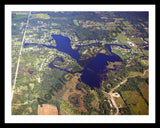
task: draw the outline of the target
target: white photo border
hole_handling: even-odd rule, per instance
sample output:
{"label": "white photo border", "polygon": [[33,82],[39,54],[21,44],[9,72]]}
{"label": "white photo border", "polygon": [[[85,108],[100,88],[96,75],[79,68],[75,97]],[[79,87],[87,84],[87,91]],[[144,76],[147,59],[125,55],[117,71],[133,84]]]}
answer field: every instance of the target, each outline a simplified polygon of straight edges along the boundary
{"label": "white photo border", "polygon": [[[155,5],[5,5],[5,123],[155,123]],[[148,11],[149,13],[149,115],[79,115],[81,116],[75,115],[77,116],[71,115],[72,116],[66,115],[57,115],[51,116],[47,115],[43,116],[37,115],[12,115],[11,112],[11,12],[14,11]]]}

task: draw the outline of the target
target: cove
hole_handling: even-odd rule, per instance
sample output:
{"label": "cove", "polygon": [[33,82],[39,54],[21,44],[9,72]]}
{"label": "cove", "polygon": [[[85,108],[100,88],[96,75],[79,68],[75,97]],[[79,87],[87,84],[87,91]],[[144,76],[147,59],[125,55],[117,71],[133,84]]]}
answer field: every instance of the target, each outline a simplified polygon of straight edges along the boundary
{"label": "cove", "polygon": [[61,35],[51,35],[52,37],[56,42],[56,48],[55,46],[56,49],[69,55],[73,58],[76,59],[77,63],[79,61],[80,55],[78,52],[79,49],[75,50],[73,50],[71,46],[71,42],[69,38],[67,37],[65,37]]}
{"label": "cove", "polygon": [[[118,61],[122,62],[122,59],[116,54],[112,52],[111,47],[112,45],[119,46],[122,48],[129,49],[131,49],[125,45],[113,44],[106,44],[105,46],[109,52],[112,54],[107,55],[102,53],[98,53],[96,56],[89,59],[88,60],[84,66],[83,61],[80,60],[81,55],[78,52],[81,47],[86,46],[91,46],[96,45],[101,43],[95,43],[86,45],[82,45],[80,46],[76,45],[78,48],[75,50],[73,50],[71,46],[71,42],[69,38],[61,35],[51,35],[52,37],[52,39],[47,41],[49,42],[54,39],[56,43],[56,46],[45,45],[45,42],[44,44],[32,43],[26,43],[25,42],[24,47],[33,46],[41,46],[49,48],[54,49],[54,48],[69,55],[74,59],[78,62],[77,63],[84,67],[85,68],[81,71],[78,72],[82,74],[80,77],[79,81],[83,82],[91,87],[92,90],[95,87],[99,88],[101,84],[102,80],[107,79],[106,73],[110,70],[105,67],[108,65],[107,61],[113,62]],[[62,69],[53,65],[54,60],[55,61],[59,61],[64,62],[63,58],[59,57],[56,57],[52,62],[47,65],[51,68],[51,69],[56,68],[64,71],[70,73],[76,73],[74,72],[69,71],[66,69]]]}

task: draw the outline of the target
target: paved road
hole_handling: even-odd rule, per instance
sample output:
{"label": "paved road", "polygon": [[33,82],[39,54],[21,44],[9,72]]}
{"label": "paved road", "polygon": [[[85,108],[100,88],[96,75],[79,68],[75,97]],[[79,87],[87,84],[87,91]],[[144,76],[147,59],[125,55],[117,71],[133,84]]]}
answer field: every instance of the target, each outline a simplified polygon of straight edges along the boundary
{"label": "paved road", "polygon": [[12,95],[11,93],[12,97],[11,101],[12,101],[14,92],[15,91],[16,81],[18,73],[19,66],[21,57],[22,49],[23,49],[23,45],[25,37],[26,32],[29,22],[29,18],[31,14],[31,12],[29,12],[26,26],[24,32],[22,41],[20,50],[18,59],[17,66],[16,70],[15,77],[12,90]]}

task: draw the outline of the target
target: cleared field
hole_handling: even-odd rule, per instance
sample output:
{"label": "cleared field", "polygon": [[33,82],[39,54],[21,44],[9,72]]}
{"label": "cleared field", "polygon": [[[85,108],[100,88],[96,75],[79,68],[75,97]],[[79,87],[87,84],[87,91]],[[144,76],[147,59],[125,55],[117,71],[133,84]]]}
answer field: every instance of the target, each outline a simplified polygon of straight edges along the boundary
{"label": "cleared field", "polygon": [[58,115],[58,111],[56,106],[45,104],[43,104],[42,108],[39,104],[38,107],[38,115]]}
{"label": "cleared field", "polygon": [[127,39],[127,35],[126,37],[125,33],[122,32],[118,34],[117,37],[118,41],[122,44],[129,45],[125,42],[129,41]]}
{"label": "cleared field", "polygon": [[144,97],[147,101],[148,103],[148,84],[146,82],[142,82],[138,84],[138,86],[142,93]]}
{"label": "cleared field", "polygon": [[60,110],[60,114],[63,115],[77,115],[74,113],[74,109],[70,104],[70,103],[66,101],[62,101],[61,103]]}
{"label": "cleared field", "polygon": [[143,78],[148,78],[149,74],[150,73],[146,70],[145,74],[140,72],[130,71],[129,73],[129,77],[131,77],[139,75]]}
{"label": "cleared field", "polygon": [[137,75],[139,75],[142,74],[140,75],[144,74],[140,72],[130,71],[129,73],[129,77],[136,76]]}
{"label": "cleared field", "polygon": [[123,99],[129,107],[132,115],[148,115],[148,107],[144,100],[143,99],[139,94],[137,91],[123,91],[121,92]]}
{"label": "cleared field", "polygon": [[32,17],[33,18],[46,19],[50,19],[50,16],[47,14],[40,13],[36,14],[33,14]]}
{"label": "cleared field", "polygon": [[119,109],[120,108],[126,107],[126,106],[121,96],[117,97],[114,97],[114,99]]}
{"label": "cleared field", "polygon": [[118,26],[114,23],[108,22],[104,25],[106,26],[108,30],[116,30],[116,26]]}
{"label": "cleared field", "polygon": [[73,23],[77,26],[79,26],[79,24],[77,20],[73,20]]}
{"label": "cleared field", "polygon": [[24,14],[17,14],[13,16],[13,20],[18,20],[23,19],[28,17],[28,15]]}
{"label": "cleared field", "polygon": [[118,65],[122,65],[122,62],[111,62],[107,61],[108,65],[107,66],[108,69],[115,69],[115,67],[113,66]]}

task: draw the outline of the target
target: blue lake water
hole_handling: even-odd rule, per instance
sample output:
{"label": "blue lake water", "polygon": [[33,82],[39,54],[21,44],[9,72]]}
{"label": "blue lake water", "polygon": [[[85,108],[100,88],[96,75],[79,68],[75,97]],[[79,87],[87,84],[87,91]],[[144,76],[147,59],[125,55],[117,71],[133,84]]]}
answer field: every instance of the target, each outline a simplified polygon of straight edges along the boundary
{"label": "blue lake water", "polygon": [[[71,42],[69,38],[61,35],[51,35],[53,39],[49,40],[49,42],[54,39],[56,43],[56,46],[53,46],[42,44],[41,45],[37,43],[26,43],[25,42],[24,47],[32,46],[36,46],[38,45],[49,48],[54,48],[69,55],[77,61],[80,65],[84,67],[84,69],[79,73],[82,73],[79,80],[90,86],[93,89],[95,87],[99,88],[103,79],[106,79],[106,74],[108,71],[109,70],[105,67],[108,65],[107,61],[113,62],[118,61],[122,62],[122,60],[119,56],[112,52],[111,47],[111,46],[115,45],[116,46],[120,46],[121,48],[130,49],[130,48],[125,45],[113,44],[106,44],[105,47],[109,50],[111,54],[109,55],[104,54],[100,53],[95,56],[97,57],[90,58],[84,65],[83,62],[79,60],[81,56],[78,51],[79,51],[80,47],[87,46],[96,45],[101,43],[97,43],[85,45],[80,46],[76,45],[78,47],[77,50],[73,50],[71,46]],[[66,72],[70,73],[74,73],[76,72],[71,72],[65,69],[62,69],[53,65],[54,60],[55,61],[59,61],[64,62],[64,61],[61,57],[57,57],[48,65],[51,69],[56,68],[57,68]]]}
{"label": "blue lake water", "polygon": [[142,49],[146,50],[149,50],[149,47],[147,46]]}

